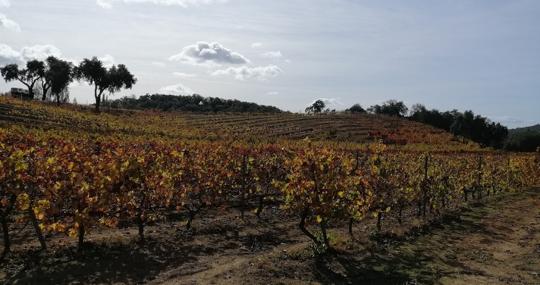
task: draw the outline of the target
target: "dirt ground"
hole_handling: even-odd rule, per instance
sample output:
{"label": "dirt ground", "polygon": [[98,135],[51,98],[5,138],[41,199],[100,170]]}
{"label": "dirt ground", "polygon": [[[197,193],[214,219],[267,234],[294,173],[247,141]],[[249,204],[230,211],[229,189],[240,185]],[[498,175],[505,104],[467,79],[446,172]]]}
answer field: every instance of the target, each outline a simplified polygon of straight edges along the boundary
{"label": "dirt ground", "polygon": [[87,247],[82,255],[77,254],[72,240],[61,237],[49,237],[50,249],[46,252],[36,252],[36,244],[26,241],[24,234],[14,240],[16,246],[13,254],[0,265],[0,283],[5,284],[276,284],[540,284],[540,188],[523,193],[494,197],[481,203],[476,203],[425,227],[412,217],[406,225],[400,227],[392,220],[384,221],[383,226],[389,231],[387,237],[369,238],[374,226],[372,221],[360,222],[355,228],[356,241],[351,241],[344,227],[332,229],[330,235],[334,251],[324,256],[315,257],[308,241],[297,228],[295,218],[285,216],[275,209],[267,210],[264,221],[258,221],[255,217],[239,218],[237,213],[222,214],[208,213],[194,222],[195,231],[185,231],[180,223],[170,223],[148,227],[148,242],[144,245],[136,245],[136,229],[102,230],[89,234]]}

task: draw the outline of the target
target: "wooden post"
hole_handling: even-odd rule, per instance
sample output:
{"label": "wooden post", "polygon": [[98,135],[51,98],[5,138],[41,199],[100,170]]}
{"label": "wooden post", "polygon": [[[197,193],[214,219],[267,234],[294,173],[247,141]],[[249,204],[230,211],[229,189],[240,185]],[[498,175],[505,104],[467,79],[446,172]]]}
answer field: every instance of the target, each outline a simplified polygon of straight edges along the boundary
{"label": "wooden post", "polygon": [[478,171],[477,184],[477,188],[476,190],[478,195],[477,196],[478,199],[482,199],[482,170],[483,162],[483,158],[480,154],[478,161],[478,166],[477,173]]}

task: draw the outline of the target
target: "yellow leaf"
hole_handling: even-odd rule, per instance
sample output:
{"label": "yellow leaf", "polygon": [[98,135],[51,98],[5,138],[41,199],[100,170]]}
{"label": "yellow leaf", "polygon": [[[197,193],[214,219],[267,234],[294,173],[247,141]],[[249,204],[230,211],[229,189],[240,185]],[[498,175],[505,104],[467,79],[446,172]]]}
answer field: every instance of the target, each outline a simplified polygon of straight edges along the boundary
{"label": "yellow leaf", "polygon": [[322,218],[318,215],[317,214],[316,219],[317,223],[321,223],[322,222]]}
{"label": "yellow leaf", "polygon": [[17,201],[18,205],[21,210],[27,210],[30,206],[30,202],[29,195],[26,193],[22,193],[24,194],[20,194],[17,198]]}
{"label": "yellow leaf", "polygon": [[69,237],[72,237],[73,238],[77,236],[77,231],[75,229],[71,228],[68,232]]}
{"label": "yellow leaf", "polygon": [[45,216],[44,213],[41,212],[37,214],[36,217],[38,220],[43,220]]}

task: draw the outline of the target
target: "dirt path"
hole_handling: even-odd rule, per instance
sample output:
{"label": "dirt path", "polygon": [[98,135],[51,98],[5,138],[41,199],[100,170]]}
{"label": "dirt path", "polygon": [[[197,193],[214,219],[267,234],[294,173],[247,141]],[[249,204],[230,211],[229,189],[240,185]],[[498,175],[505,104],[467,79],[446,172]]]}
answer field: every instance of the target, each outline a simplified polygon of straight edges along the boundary
{"label": "dirt path", "polygon": [[447,244],[447,249],[440,248],[445,251],[447,256],[456,261],[456,266],[449,266],[450,271],[440,280],[442,284],[540,284],[540,197],[538,193],[533,196],[510,199],[510,201],[502,200],[476,211],[472,212],[465,216],[466,226],[462,232],[467,234],[459,234],[459,232],[443,231],[439,234],[439,245]]}
{"label": "dirt path", "polygon": [[[191,275],[172,277],[158,284],[244,284],[249,280],[249,284],[506,284],[540,284],[540,191],[532,191],[527,193],[496,198],[485,205],[476,205],[465,211],[460,215],[431,228],[428,232],[406,241],[385,243],[376,245],[370,250],[355,244],[335,238],[339,253],[320,259],[312,258],[305,242],[280,246],[273,250],[254,255],[242,256],[222,256],[210,261],[207,269]],[[344,233],[334,232],[338,236]]]}
{"label": "dirt path", "polygon": [[[0,267],[0,284],[212,284],[470,284],[540,284],[540,189],[529,192],[492,198],[484,204],[473,205],[439,223],[421,229],[399,240],[393,239],[373,241],[368,238],[373,226],[372,221],[363,222],[354,229],[359,240],[351,242],[344,228],[332,230],[330,234],[336,252],[321,258],[315,258],[307,240],[297,228],[295,218],[268,213],[269,220],[263,223],[254,219],[239,220],[237,213],[210,215],[198,220],[196,233],[186,233],[178,223],[148,227],[148,243],[140,247],[135,244],[136,229],[108,230],[91,233],[84,255],[77,255],[72,240],[63,238],[51,243],[48,253],[32,253],[31,248],[38,245],[19,244],[22,248]],[[386,225],[387,229],[395,229],[396,225],[389,220]]]}

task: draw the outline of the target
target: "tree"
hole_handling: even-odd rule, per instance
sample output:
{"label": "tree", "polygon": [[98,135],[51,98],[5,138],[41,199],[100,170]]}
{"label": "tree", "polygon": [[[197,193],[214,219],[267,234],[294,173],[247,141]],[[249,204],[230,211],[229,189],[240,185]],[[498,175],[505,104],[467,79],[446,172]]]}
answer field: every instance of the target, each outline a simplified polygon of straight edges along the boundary
{"label": "tree", "polygon": [[402,101],[390,100],[380,105],[376,105],[372,106],[367,110],[371,112],[371,113],[385,115],[400,117],[404,117],[407,114],[408,108]]}
{"label": "tree", "polygon": [[485,146],[489,146],[497,148],[502,148],[508,135],[508,129],[498,123],[495,123],[484,117],[475,114],[471,111],[466,111],[462,113],[455,110],[443,112],[434,109],[429,111],[424,105],[417,104],[412,107],[409,118],[411,120],[427,124],[448,131],[457,136],[461,136],[468,138]]}
{"label": "tree", "polygon": [[359,104],[354,104],[353,106],[346,110],[346,112],[355,113],[359,114],[362,113],[366,113],[366,110]]}
{"label": "tree", "polygon": [[[56,58],[52,56],[46,59],[48,68],[46,71],[45,77],[49,82],[50,86],[51,94],[55,96],[57,104],[61,102],[63,97],[65,97],[68,86],[73,80],[72,75],[73,68],[72,64],[66,61],[62,60]],[[44,97],[47,92],[44,91]]]}
{"label": "tree", "polygon": [[76,69],[75,67],[74,77],[78,80],[84,80],[89,81],[90,85],[94,85],[94,95],[96,102],[96,111],[99,112],[104,92],[107,91],[111,94],[115,93],[124,88],[131,89],[136,82],[136,78],[129,72],[125,65],[112,66],[112,67],[108,69],[104,67],[102,62],[94,56],[92,59],[84,59]]}
{"label": "tree", "polygon": [[1,68],[0,67],[0,72],[2,76],[6,82],[17,80],[28,88],[28,97],[32,99],[34,96],[34,89],[35,85],[39,80],[43,78],[45,70],[45,66],[44,62],[36,60],[31,60],[26,63],[26,69],[19,69],[19,66],[16,64],[10,64]]}
{"label": "tree", "polygon": [[321,113],[326,106],[326,104],[321,100],[316,100],[313,104],[305,109],[305,112],[308,113]]}

